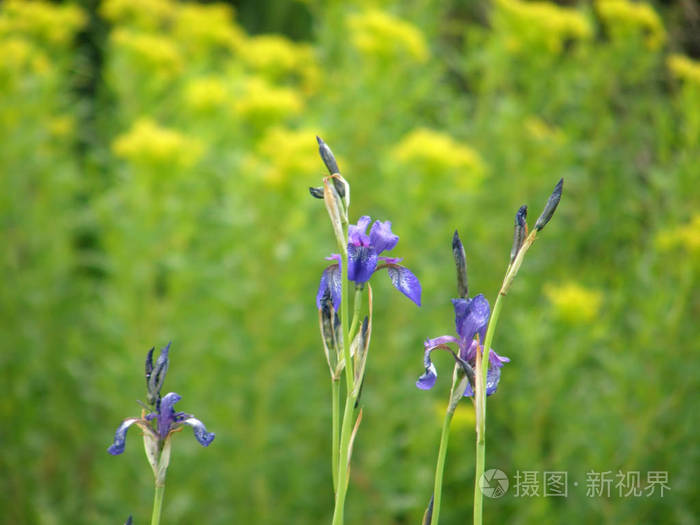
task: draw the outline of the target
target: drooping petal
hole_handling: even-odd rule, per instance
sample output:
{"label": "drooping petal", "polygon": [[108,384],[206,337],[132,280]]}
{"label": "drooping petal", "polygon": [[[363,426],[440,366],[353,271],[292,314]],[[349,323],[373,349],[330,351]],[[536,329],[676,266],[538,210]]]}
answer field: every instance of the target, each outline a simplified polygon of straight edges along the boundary
{"label": "drooping petal", "polygon": [[428,357],[427,364],[424,375],[423,373],[416,382],[416,386],[420,389],[424,390],[428,390],[432,388],[435,384],[437,379],[437,372],[435,366],[431,363]]}
{"label": "drooping petal", "polygon": [[[488,397],[489,396],[496,392],[501,375],[501,366],[490,366],[487,373],[486,393]],[[473,391],[470,385],[468,384],[465,390],[464,395],[465,397],[469,397],[473,395]]]}
{"label": "drooping petal", "polygon": [[348,240],[349,244],[357,246],[370,246],[370,239],[366,233],[367,228],[371,221],[371,217],[367,216],[361,216],[356,225],[350,224],[348,227]]}
{"label": "drooping petal", "polygon": [[478,333],[482,342],[483,342],[490,314],[490,306],[483,294],[479,294],[472,299],[452,299],[455,313],[455,320],[456,330],[460,337],[466,342],[471,341]]}
{"label": "drooping petal", "polygon": [[496,392],[501,375],[501,367],[495,366],[490,366],[487,373],[486,393],[488,397],[489,396]]}
{"label": "drooping petal", "polygon": [[183,421],[183,423],[193,428],[195,437],[199,443],[203,446],[207,447],[215,438],[215,434],[207,431],[203,423],[199,420],[193,417],[189,417]]}
{"label": "drooping petal", "polygon": [[157,424],[159,436],[163,439],[167,436],[175,420],[176,415],[173,407],[177,402],[181,400],[181,396],[174,392],[170,392],[161,399],[158,415],[158,422]]}
{"label": "drooping petal", "polygon": [[388,265],[388,273],[395,288],[405,295],[417,305],[421,307],[421,286],[419,280],[411,271],[404,267],[399,265]]}
{"label": "drooping petal", "polygon": [[491,349],[489,353],[489,367],[496,367],[501,368],[504,363],[510,362],[510,358],[505,356],[501,356]]}
{"label": "drooping petal", "polygon": [[372,226],[369,236],[370,245],[374,248],[377,254],[392,250],[396,245],[398,243],[399,237],[391,232],[391,221],[385,221],[383,222],[376,220]]}
{"label": "drooping petal", "polygon": [[340,264],[335,264],[326,268],[322,274],[319,285],[316,298],[316,303],[319,310],[322,306],[322,297],[327,290],[330,292],[334,308],[338,310],[341,300],[342,280],[340,268]]}
{"label": "drooping petal", "polygon": [[118,455],[123,453],[125,449],[125,445],[126,435],[129,427],[141,420],[137,418],[128,418],[120,425],[116,431],[113,443],[108,449],[108,453],[112,455]]}
{"label": "drooping petal", "polygon": [[376,268],[377,264],[377,254],[371,247],[365,246],[357,246],[353,244],[349,244],[348,249],[348,279],[356,283],[360,284],[368,281]]}
{"label": "drooping petal", "polygon": [[437,371],[429,356],[433,350],[440,348],[452,352],[447,343],[459,343],[459,339],[449,335],[446,335],[431,339],[427,339],[424,343],[424,361],[425,373],[419,377],[416,383],[416,386],[421,389],[426,390],[431,389],[434,385],[437,379]]}

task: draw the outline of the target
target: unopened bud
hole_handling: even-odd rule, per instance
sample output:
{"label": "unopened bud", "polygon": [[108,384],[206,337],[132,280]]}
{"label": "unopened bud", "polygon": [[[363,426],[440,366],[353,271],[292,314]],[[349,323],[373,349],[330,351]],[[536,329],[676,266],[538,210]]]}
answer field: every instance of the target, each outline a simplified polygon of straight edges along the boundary
{"label": "unopened bud", "polygon": [[309,187],[309,191],[311,195],[312,196],[318,199],[324,199],[324,192],[323,187]]}
{"label": "unopened bud", "polygon": [[527,206],[523,205],[519,209],[515,216],[514,235],[512,248],[510,254],[510,262],[512,263],[515,259],[527,235],[527,225],[526,221],[527,213]]}
{"label": "unopened bud", "polygon": [[538,231],[542,230],[552,217],[558,205],[561,198],[563,186],[563,178],[561,178],[555,187],[546,204],[543,211],[536,222],[535,227]]}
{"label": "unopened bud", "polygon": [[457,230],[455,230],[452,242],[452,249],[456,267],[458,295],[461,298],[468,298],[468,291],[467,268],[465,251]]}
{"label": "unopened bud", "polygon": [[[330,148],[321,138],[317,136],[316,138],[319,146],[319,152],[322,159],[328,170],[331,175],[338,173],[340,173],[336,160]],[[337,190],[339,194],[343,197],[343,195],[340,190]]]}

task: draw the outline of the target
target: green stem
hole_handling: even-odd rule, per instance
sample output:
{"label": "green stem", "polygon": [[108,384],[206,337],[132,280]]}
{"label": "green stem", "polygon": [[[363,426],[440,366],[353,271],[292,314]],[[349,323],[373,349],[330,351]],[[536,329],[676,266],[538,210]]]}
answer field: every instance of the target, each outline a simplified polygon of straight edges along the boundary
{"label": "green stem", "polygon": [[332,525],[342,525],[344,521],[344,506],[348,485],[349,463],[350,459],[348,455],[350,439],[353,426],[354,400],[352,395],[352,391],[348,389],[345,405],[340,442],[340,447],[338,469],[338,478],[333,518]]}
{"label": "green stem", "polygon": [[[352,363],[350,357],[349,325],[348,304],[348,259],[347,244],[344,246],[340,246],[342,263],[341,288],[341,330],[343,339],[341,343],[345,365],[345,372],[347,384],[347,392],[351,392],[354,385],[354,379]],[[348,227],[345,223],[343,227],[345,240],[348,234]]]}
{"label": "green stem", "polygon": [[340,403],[340,390],[339,379],[333,379],[331,384],[332,388],[332,472],[334,493],[337,489],[338,467],[339,450],[339,427],[340,423],[339,419]]}
{"label": "green stem", "polygon": [[349,342],[354,338],[357,327],[359,321],[360,313],[362,302],[362,288],[356,288],[354,297],[353,306],[353,315],[352,320],[349,331]]}
{"label": "green stem", "polygon": [[484,472],[485,464],[485,447],[486,443],[485,434],[486,406],[486,386],[490,349],[496,326],[501,312],[503,294],[499,292],[491,316],[484,341],[484,347],[483,356],[481,359],[481,367],[475,372],[481,376],[477,380],[476,400],[477,422],[476,459],[474,495],[474,506],[473,521],[474,525],[481,525],[483,520],[483,496],[479,484],[481,478]]}
{"label": "green stem", "polygon": [[155,491],[153,509],[151,525],[159,525],[163,500],[165,485],[163,484],[156,483],[155,487]]}
{"label": "green stem", "polygon": [[430,525],[437,525],[439,520],[441,501],[442,484],[448,443],[450,426],[454,413],[454,409],[452,410],[448,406],[443,423],[435,475],[433,501],[433,510]]}

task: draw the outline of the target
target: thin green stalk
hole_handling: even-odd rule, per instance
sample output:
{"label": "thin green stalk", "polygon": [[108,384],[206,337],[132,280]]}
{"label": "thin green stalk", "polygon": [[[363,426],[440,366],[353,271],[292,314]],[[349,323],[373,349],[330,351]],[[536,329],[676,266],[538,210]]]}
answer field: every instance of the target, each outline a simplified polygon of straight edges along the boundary
{"label": "thin green stalk", "polygon": [[[345,371],[348,393],[352,391],[354,384],[354,377],[352,363],[350,357],[349,325],[348,304],[348,261],[347,242],[344,246],[339,246],[341,253],[342,264],[341,287],[341,330],[343,339],[341,343],[345,365]],[[343,226],[344,239],[347,239],[348,233],[348,227],[345,223]]]}
{"label": "thin green stalk", "polygon": [[340,379],[332,379],[331,387],[332,385],[332,475],[334,492],[337,491],[338,466],[339,450],[339,439],[340,423],[339,419],[340,403]]}
{"label": "thin green stalk", "polygon": [[157,482],[156,481],[153,509],[151,525],[159,525],[163,500],[165,485]]}
{"label": "thin green stalk", "polygon": [[353,315],[352,320],[349,331],[349,341],[354,340],[355,332],[357,328],[360,316],[360,312],[362,303],[362,288],[356,288],[354,297],[353,306]]}
{"label": "thin green stalk", "polygon": [[447,452],[450,426],[454,413],[454,408],[448,406],[443,423],[435,475],[433,501],[433,510],[430,525],[437,525],[439,520],[441,501],[442,484],[446,457]]}
{"label": "thin green stalk", "polygon": [[477,381],[476,401],[477,423],[476,460],[475,475],[474,498],[474,506],[473,521],[474,525],[481,525],[483,520],[483,496],[479,484],[481,478],[484,472],[485,464],[485,447],[486,443],[485,434],[486,404],[486,386],[490,349],[496,326],[501,312],[503,294],[499,292],[491,316],[484,341],[484,350],[480,368],[475,372],[480,375]]}
{"label": "thin green stalk", "polygon": [[340,448],[338,470],[338,481],[335,500],[335,505],[332,523],[334,525],[342,525],[344,521],[344,507],[345,499],[348,487],[349,460],[348,453],[351,434],[353,426],[354,400],[352,395],[352,391],[348,389],[344,412],[340,443]]}

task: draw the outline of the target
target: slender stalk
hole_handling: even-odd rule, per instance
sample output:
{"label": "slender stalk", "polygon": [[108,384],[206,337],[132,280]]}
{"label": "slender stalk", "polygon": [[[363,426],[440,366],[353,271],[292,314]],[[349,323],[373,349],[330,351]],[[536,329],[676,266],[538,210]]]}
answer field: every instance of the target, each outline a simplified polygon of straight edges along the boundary
{"label": "slender stalk", "polygon": [[360,316],[360,312],[362,303],[362,288],[356,288],[354,297],[353,306],[353,314],[352,321],[350,325],[349,334],[349,341],[354,340],[355,332],[357,328]]}
{"label": "slender stalk", "polygon": [[348,226],[344,223],[343,230],[345,245],[340,246],[342,264],[341,287],[341,331],[343,335],[343,339],[341,343],[345,365],[345,372],[347,383],[347,391],[351,392],[354,385],[354,377],[352,363],[350,357],[349,322],[348,307],[348,255],[347,248]]}
{"label": "slender stalk", "polygon": [[165,485],[160,483],[156,482],[155,487],[155,491],[153,509],[152,516],[151,525],[159,525],[163,500]]}
{"label": "slender stalk", "polygon": [[[432,519],[429,525],[437,525],[439,520],[441,501],[442,484],[448,444],[450,426],[454,413],[454,409],[451,402],[446,411],[443,423],[435,475],[434,486]],[[454,392],[454,383],[452,389]],[[453,393],[451,391],[451,398]]]}
{"label": "slender stalk", "polygon": [[333,486],[334,492],[337,490],[339,447],[340,422],[339,418],[340,406],[340,379],[332,379],[331,385],[332,389],[332,470]]}
{"label": "slender stalk", "polygon": [[474,525],[481,525],[483,518],[483,496],[479,484],[485,468],[485,447],[486,443],[485,434],[486,406],[486,388],[490,348],[501,311],[503,294],[499,292],[491,316],[484,341],[484,348],[483,357],[479,360],[479,352],[477,352],[476,389],[477,432],[476,449],[476,456],[473,521]]}
{"label": "slender stalk", "polygon": [[351,391],[348,389],[344,412],[340,443],[340,448],[338,468],[338,482],[337,486],[334,511],[332,525],[342,525],[344,521],[344,506],[348,485],[349,463],[350,459],[348,454],[353,425],[354,401]]}

